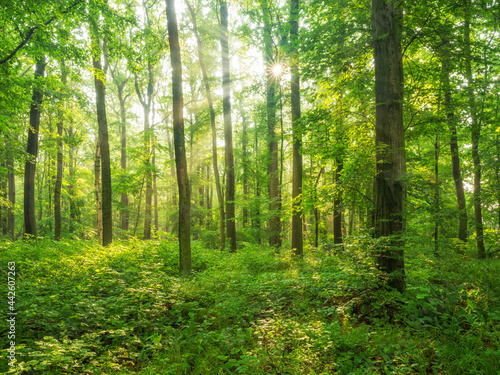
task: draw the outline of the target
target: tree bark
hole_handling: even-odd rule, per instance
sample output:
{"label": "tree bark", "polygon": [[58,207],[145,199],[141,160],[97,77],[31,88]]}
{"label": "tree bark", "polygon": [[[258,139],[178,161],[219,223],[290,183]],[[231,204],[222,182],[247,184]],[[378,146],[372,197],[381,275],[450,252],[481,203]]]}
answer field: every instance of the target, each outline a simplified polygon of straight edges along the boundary
{"label": "tree bark", "polygon": [[[129,94],[124,95],[124,89],[130,78],[125,78],[123,81],[119,82],[118,77],[112,68],[110,70],[114,82],[117,88],[119,104],[120,106],[120,139],[121,143],[120,156],[121,154],[120,163],[122,172],[125,176],[127,169],[127,130],[126,111],[125,104]],[[129,227],[129,213],[128,209],[129,201],[127,192],[125,189],[121,194],[120,202],[122,207],[120,211],[120,226],[123,231],[128,231]]]}
{"label": "tree bark", "polygon": [[376,257],[376,266],[387,275],[389,286],[401,292],[405,291],[404,246],[404,188],[402,179],[406,170],[404,129],[403,118],[403,87],[404,83],[401,44],[402,10],[399,0],[372,0],[372,11],[371,15],[374,44],[375,78],[376,117],[375,134],[376,156],[375,198],[375,226],[374,237],[382,239]]}
{"label": "tree bark", "polygon": [[336,157],[336,167],[334,173],[335,193],[334,197],[333,218],[333,226],[334,244],[343,244],[342,227],[342,192],[340,184],[341,175],[343,168],[343,159],[340,157]]}
{"label": "tree bark", "polygon": [[248,129],[246,114],[240,97],[239,100],[239,106],[240,112],[242,119],[242,160],[243,174],[242,178],[243,182],[243,193],[242,226],[246,227],[248,223],[248,174],[248,156],[247,152],[248,142],[248,134],[247,127]]}
{"label": "tree bark", "polygon": [[278,153],[278,147],[276,129],[276,100],[275,96],[276,86],[276,80],[272,74],[272,68],[274,63],[273,52],[271,22],[268,5],[267,1],[261,0],[261,6],[263,14],[264,28],[263,32],[264,46],[264,58],[267,77],[266,105],[267,111],[267,129],[269,156],[268,170],[269,178],[269,204],[270,216],[268,225],[269,237],[269,245],[277,250],[281,247],[281,234],[280,207]]}
{"label": "tree bark", "polygon": [[[112,195],[111,174],[108,129],[106,113],[105,91],[104,78],[105,80],[106,69],[103,69],[100,58],[101,50],[97,35],[97,26],[94,26],[95,35],[93,35],[94,43],[93,54],[94,81],[96,93],[96,106],[98,125],[98,136],[101,160],[101,187],[102,209],[102,246],[109,246],[112,242]],[[104,42],[103,46],[104,54],[106,42]],[[97,55],[94,54],[97,50]],[[100,76],[102,73],[102,79]]]}
{"label": "tree bark", "polygon": [[77,214],[75,194],[74,188],[75,180],[75,173],[74,156],[75,148],[73,138],[74,135],[73,130],[73,126],[74,125],[70,124],[68,135],[71,143],[69,149],[69,179],[68,192],[70,203],[69,201],[70,210],[69,233],[74,233],[74,225],[76,220]]}
{"label": "tree bark", "polygon": [[102,220],[102,205],[101,182],[101,167],[100,144],[98,139],[96,145],[95,157],[94,162],[94,181],[96,204],[96,237],[102,242],[102,227],[103,229]]}
{"label": "tree bark", "polygon": [[37,237],[37,230],[35,210],[35,181],[36,161],[38,153],[38,141],[40,118],[40,108],[43,98],[43,94],[41,90],[38,86],[41,79],[44,75],[46,63],[45,57],[43,56],[37,59],[35,72],[34,76],[35,80],[30,111],[30,120],[28,133],[27,152],[27,159],[25,164],[24,187],[24,238]]}
{"label": "tree bark", "polygon": [[215,114],[211,92],[206,67],[204,63],[204,58],[201,41],[198,31],[195,13],[188,0],[186,4],[190,13],[193,26],[193,32],[197,41],[198,53],[198,57],[203,79],[207,101],[209,106],[210,120],[211,124],[212,146],[212,159],[217,196],[219,204],[219,229],[220,251],[224,250],[225,244],[225,217],[224,202],[223,198],[218,165],[217,150],[217,132],[215,118]]}
{"label": "tree bark", "polygon": [[458,238],[465,243],[467,240],[467,216],[465,195],[463,181],[461,173],[460,164],[456,123],[451,101],[451,87],[450,83],[449,50],[446,39],[443,43],[442,69],[444,97],[444,101],[447,120],[450,133],[450,146],[452,162],[453,177],[455,185],[459,215],[459,219]]}
{"label": "tree bark", "polygon": [[7,222],[6,229],[12,240],[15,240],[15,215],[14,210],[16,199],[15,177],[14,168],[14,161],[10,142],[5,139],[6,151],[7,186],[7,198],[9,203],[9,207],[7,209]]}
{"label": "tree bark", "polygon": [[235,182],[232,131],[231,106],[230,97],[230,66],[229,55],[228,32],[228,10],[226,0],[220,0],[221,26],[221,36],[220,41],[221,45],[222,65],[223,110],[224,124],[225,156],[226,184],[226,230],[229,240],[230,252],[236,252],[236,234],[235,211]]}
{"label": "tree bark", "polygon": [[[64,103],[58,103],[61,107],[59,114],[60,118],[57,124],[57,156],[56,177],[56,181],[54,191],[54,240],[59,241],[61,237],[61,195],[63,175],[63,143],[62,139],[63,133],[63,124],[64,124],[62,107]],[[64,86],[67,80],[67,71],[63,58],[61,61],[61,81]]]}
{"label": "tree bark", "polygon": [[298,45],[299,18],[300,0],[290,0],[290,19],[291,67],[291,114],[293,145],[292,168],[292,232],[292,254],[299,256],[303,256],[303,244],[302,221],[303,210],[302,207],[302,156],[301,152],[302,144],[302,133],[300,129],[300,119],[301,115],[300,98],[300,81],[299,66],[298,62],[299,58]]}
{"label": "tree bark", "polygon": [[191,272],[190,214],[190,188],[187,170],[187,164],[185,148],[183,108],[182,73],[181,54],[178,35],[177,21],[175,9],[174,0],[166,0],[166,9],[168,33],[168,39],[170,47],[170,55],[172,71],[173,122],[175,157],[179,196],[179,242],[180,264],[180,272],[181,276],[188,276]]}
{"label": "tree bark", "polygon": [[[486,253],[484,241],[481,194],[481,162],[479,153],[479,149],[481,130],[481,122],[478,118],[476,106],[476,101],[473,86],[474,83],[472,73],[471,61],[472,59],[470,33],[470,4],[465,10],[464,37],[465,59],[466,67],[467,89],[471,119],[471,130],[472,156],[474,176],[473,199],[476,236],[476,244],[479,258],[482,259],[486,258]],[[484,79],[486,80],[487,68]]]}

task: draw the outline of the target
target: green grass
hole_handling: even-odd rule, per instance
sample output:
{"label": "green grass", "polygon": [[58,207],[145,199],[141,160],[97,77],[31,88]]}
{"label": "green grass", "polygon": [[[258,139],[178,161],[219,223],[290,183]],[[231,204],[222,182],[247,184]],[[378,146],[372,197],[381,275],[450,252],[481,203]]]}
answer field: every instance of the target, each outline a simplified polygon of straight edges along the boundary
{"label": "green grass", "polygon": [[370,261],[368,239],[357,238],[343,251],[308,251],[304,259],[297,262],[284,253],[276,256],[269,248],[245,245],[234,255],[206,248],[199,242],[193,242],[193,276],[187,280],[178,278],[178,249],[176,243],[163,241],[140,241],[118,242],[106,249],[92,242],[42,240],[30,243],[0,243],[0,271],[5,284],[1,289],[0,309],[7,314],[7,262],[16,262],[16,371],[7,366],[7,324],[0,326],[0,372],[30,374],[319,374],[499,374],[500,366],[500,261],[496,259],[482,261],[444,249],[442,258],[436,259],[423,243],[408,245],[407,260],[408,290],[404,296],[387,290],[379,283],[379,276]]}

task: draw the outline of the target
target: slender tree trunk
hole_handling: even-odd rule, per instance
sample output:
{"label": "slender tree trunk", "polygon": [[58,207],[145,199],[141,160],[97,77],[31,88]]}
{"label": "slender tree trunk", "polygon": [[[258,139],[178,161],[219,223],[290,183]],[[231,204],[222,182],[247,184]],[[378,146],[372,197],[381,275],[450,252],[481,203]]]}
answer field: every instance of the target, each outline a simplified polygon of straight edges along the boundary
{"label": "slender tree trunk", "polygon": [[333,219],[333,226],[334,244],[343,244],[342,227],[342,188],[340,185],[341,174],[343,169],[343,159],[340,157],[336,157],[336,166],[334,174],[335,192],[334,198]]}
{"label": "slender tree trunk", "polygon": [[[117,88],[120,108],[120,135],[121,147],[120,151],[121,155],[120,162],[122,173],[125,176],[127,169],[127,131],[126,110],[125,105],[128,94],[124,95],[124,89],[130,78],[126,78],[121,82],[119,82],[118,78],[113,69],[109,69],[111,70],[112,77]],[[129,213],[128,208],[129,202],[127,190],[122,191],[120,200],[122,208],[120,211],[120,226],[123,231],[128,231],[129,227]]]}
{"label": "slender tree trunk", "polygon": [[170,47],[170,53],[172,72],[173,123],[174,135],[175,158],[179,195],[179,241],[180,263],[180,272],[182,276],[188,276],[191,272],[191,253],[190,230],[190,189],[185,148],[184,131],[183,104],[181,54],[178,36],[177,19],[174,4],[175,0],[166,0],[166,7],[168,34],[168,39]]}
{"label": "slender tree trunk", "polygon": [[292,131],[293,142],[292,173],[293,173],[292,182],[292,253],[297,256],[303,256],[303,243],[302,220],[303,211],[302,206],[302,156],[301,152],[302,144],[302,133],[300,129],[300,119],[301,115],[300,98],[300,78],[298,61],[299,57],[298,51],[299,45],[298,35],[299,25],[299,18],[300,0],[290,0],[290,40],[292,52],[291,53],[291,109]]}
{"label": "slender tree trunk", "polygon": [[[473,80],[471,64],[472,56],[470,44],[470,11],[468,6],[465,10],[464,37],[465,55],[467,86],[470,113],[471,117],[471,132],[472,154],[474,177],[474,181],[473,200],[476,235],[476,244],[478,252],[478,257],[482,259],[486,258],[486,253],[484,241],[481,194],[481,162],[479,153],[479,149],[481,129],[481,124],[477,114],[475,96],[473,86],[474,82]],[[486,80],[487,69],[485,69],[485,82]]]}
{"label": "slender tree trunk", "polygon": [[159,228],[158,202],[157,184],[156,163],[156,149],[153,143],[152,152],[152,157],[153,179],[153,183],[154,205],[154,222],[155,232],[158,232]]}
{"label": "slender tree trunk", "polygon": [[269,179],[269,187],[270,217],[268,226],[269,234],[269,245],[277,250],[281,247],[281,227],[279,207],[280,207],[278,155],[278,147],[276,131],[276,100],[275,96],[276,86],[276,80],[272,74],[272,67],[275,62],[273,56],[272,34],[269,10],[267,1],[261,0],[261,6],[263,14],[264,26],[263,34],[264,44],[264,55],[265,67],[267,74],[267,90],[266,95],[269,159],[268,169]]}
{"label": "slender tree trunk", "polygon": [[260,182],[259,173],[260,169],[259,156],[259,151],[258,134],[257,123],[254,124],[255,134],[255,179],[255,203],[253,216],[252,221],[252,226],[255,230],[258,244],[261,244],[261,229],[260,206]]}
{"label": "slender tree trunk", "polygon": [[384,244],[380,247],[376,259],[376,264],[379,269],[387,274],[389,286],[403,292],[406,288],[404,262],[404,188],[402,180],[406,169],[404,129],[403,120],[403,89],[404,83],[401,44],[401,35],[403,11],[399,0],[373,0],[371,17],[374,42],[376,118],[375,133],[376,156],[375,201],[375,238],[380,238]]}
{"label": "slender tree trunk", "polygon": [[454,113],[452,108],[451,99],[450,72],[448,52],[449,48],[447,45],[448,41],[444,41],[443,48],[442,69],[444,96],[444,101],[447,120],[450,132],[450,145],[452,161],[453,177],[455,185],[459,215],[459,219],[458,238],[465,243],[467,240],[467,216],[465,195],[463,181],[461,174],[456,123]]}
{"label": "slender tree trunk", "polygon": [[[61,237],[61,195],[63,175],[63,143],[62,139],[63,133],[63,114],[61,109],[59,113],[60,118],[57,124],[57,154],[56,181],[54,191],[54,240],[59,241]],[[61,81],[64,86],[67,80],[67,71],[64,60],[63,58],[61,61]],[[63,103],[58,104],[62,107]]]}
{"label": "slender tree trunk", "polygon": [[243,183],[243,195],[242,226],[246,227],[248,223],[248,160],[248,153],[247,155],[248,140],[247,121],[246,114],[240,97],[239,102],[239,107],[242,119],[242,157],[243,177],[242,175]]}
{"label": "slender tree trunk", "polygon": [[219,228],[220,250],[222,251],[225,246],[225,218],[224,203],[218,167],[217,148],[217,132],[215,118],[215,114],[209,82],[203,54],[201,40],[197,28],[196,17],[193,9],[187,0],[186,4],[190,13],[193,26],[193,31],[196,38],[198,49],[198,57],[203,79],[207,101],[209,106],[212,140],[212,159],[217,196],[219,204]]}
{"label": "slender tree trunk", "polygon": [[221,44],[222,66],[223,108],[224,118],[225,161],[226,179],[226,229],[230,247],[230,252],[236,252],[236,234],[235,211],[235,182],[232,131],[231,106],[230,99],[230,66],[229,55],[228,32],[228,13],[227,2],[224,0],[220,0],[221,24],[221,36],[220,40]]}
{"label": "slender tree trunk", "polygon": [[102,206],[101,183],[101,166],[100,145],[98,140],[96,146],[95,156],[94,163],[94,174],[96,205],[96,237],[102,241],[102,232],[103,228],[102,219]]}
{"label": "slender tree trunk", "polygon": [[439,139],[439,135],[436,135],[434,146],[435,165],[434,166],[435,181],[434,200],[435,221],[434,226],[434,236],[433,234],[434,242],[434,255],[439,257],[439,227],[440,207],[440,203],[439,170],[439,154],[440,150]]}
{"label": "slender tree trunk", "polygon": [[[8,225],[7,220],[7,215],[4,214],[4,211],[3,206],[0,206],[0,227],[1,235],[6,236],[8,232],[7,225]],[[2,193],[3,198],[6,202],[8,199],[7,180],[7,176],[0,175],[0,190]],[[7,170],[7,164],[6,160],[8,151],[6,146],[4,153],[4,157],[5,157],[2,163],[2,167],[6,170]]]}
{"label": "slender tree trunk", "polygon": [[75,148],[73,138],[74,134],[73,133],[73,126],[74,125],[70,124],[68,135],[71,143],[69,149],[69,178],[68,193],[70,201],[69,205],[70,207],[69,233],[74,233],[74,226],[77,215],[76,209],[75,194],[74,189],[75,179],[75,175],[74,154]]}
{"label": "slender tree trunk", "polygon": [[[105,90],[104,81],[95,74],[94,79],[96,94],[96,108],[98,124],[98,133],[101,161],[101,188],[102,210],[102,246],[109,246],[112,242],[112,195],[111,174],[108,129],[106,113]],[[105,76],[107,70],[102,67],[100,59],[101,47],[98,41],[97,35],[94,35],[93,61],[93,66],[96,72],[101,72]],[[105,54],[106,43],[104,40],[103,48]],[[95,26],[94,32],[98,28]],[[97,55],[94,54],[97,50]]]}
{"label": "slender tree trunk", "polygon": [[7,155],[6,159],[7,179],[7,197],[9,204],[7,211],[7,224],[6,229],[12,240],[15,240],[15,215],[14,210],[16,199],[15,176],[14,165],[14,161],[11,147],[10,143],[6,140],[5,142]]}
{"label": "slender tree trunk", "polygon": [[35,181],[36,161],[38,153],[38,139],[40,119],[40,108],[43,97],[41,90],[38,86],[39,82],[44,75],[46,63],[45,57],[43,56],[37,60],[34,78],[35,80],[30,111],[30,120],[28,133],[27,152],[27,159],[25,164],[24,187],[24,238],[37,237],[37,230],[35,210]]}

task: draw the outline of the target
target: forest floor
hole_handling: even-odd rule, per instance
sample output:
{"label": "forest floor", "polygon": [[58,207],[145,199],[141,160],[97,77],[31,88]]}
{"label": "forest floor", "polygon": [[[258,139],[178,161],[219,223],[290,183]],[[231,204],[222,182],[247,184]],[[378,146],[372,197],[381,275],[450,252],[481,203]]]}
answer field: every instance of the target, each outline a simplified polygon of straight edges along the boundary
{"label": "forest floor", "polygon": [[[229,254],[206,248],[201,242],[193,242],[193,276],[187,279],[178,278],[178,247],[174,241],[118,241],[108,248],[102,248],[94,242],[41,240],[30,243],[0,243],[0,263],[2,276],[0,309],[5,320],[0,329],[0,372],[23,374],[250,374],[499,374],[500,364],[500,259],[477,260],[472,252],[460,255],[445,247],[437,259],[425,243],[408,245],[406,253],[407,291],[404,295],[384,289],[371,261],[369,238],[351,238],[345,249],[307,250],[303,260],[291,259],[287,250],[277,255],[268,248],[242,243],[237,253]],[[10,327],[5,321],[11,306],[15,307],[15,368],[8,365]],[[15,262],[15,301],[8,301],[7,262]]]}

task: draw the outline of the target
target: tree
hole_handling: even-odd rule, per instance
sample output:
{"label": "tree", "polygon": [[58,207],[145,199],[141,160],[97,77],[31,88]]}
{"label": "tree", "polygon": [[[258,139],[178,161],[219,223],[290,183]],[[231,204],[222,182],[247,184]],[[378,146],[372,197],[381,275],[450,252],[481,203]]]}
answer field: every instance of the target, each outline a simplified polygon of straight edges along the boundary
{"label": "tree", "polygon": [[25,238],[33,237],[37,237],[37,227],[35,211],[35,182],[36,160],[38,153],[38,141],[41,107],[43,96],[42,90],[40,84],[45,72],[46,62],[45,55],[37,58],[34,78],[33,93],[30,111],[30,118],[28,134],[27,151],[27,159],[25,164],[24,185],[24,234]]}
{"label": "tree", "polygon": [[[59,103],[60,107],[59,114],[60,118],[57,124],[57,163],[56,182],[54,190],[54,238],[57,242],[61,237],[61,194],[63,175],[63,142],[62,138],[63,134],[63,126],[64,122],[63,118],[62,103]],[[61,81],[64,86],[67,80],[67,71],[63,58],[61,61]]]}
{"label": "tree", "polygon": [[299,257],[303,254],[302,213],[302,157],[301,153],[302,139],[300,127],[300,118],[301,114],[300,107],[300,78],[298,62],[298,40],[299,18],[299,0],[290,0],[290,25],[291,63],[291,106],[292,120],[293,152],[292,168],[293,172],[292,203],[292,252]]}
{"label": "tree", "polygon": [[193,32],[195,36],[197,43],[198,58],[202,75],[203,83],[209,108],[211,129],[212,151],[212,160],[216,189],[219,205],[219,232],[220,250],[223,250],[225,246],[225,218],[224,203],[218,165],[217,150],[217,139],[216,118],[213,103],[206,66],[205,67],[202,45],[197,26],[196,16],[194,11],[188,0],[186,3],[190,14],[193,27]]}
{"label": "tree", "polygon": [[277,82],[273,74],[273,66],[276,62],[274,58],[273,47],[270,13],[268,2],[265,0],[261,0],[260,4],[262,12],[264,25],[263,31],[264,49],[264,58],[267,81],[266,101],[267,115],[267,136],[269,155],[268,171],[269,177],[269,205],[270,215],[268,227],[269,233],[269,245],[278,250],[281,246],[282,237],[281,239],[280,198],[279,173],[278,162],[278,145],[276,131],[276,99],[275,94]]}
{"label": "tree", "polygon": [[101,58],[102,51],[106,49],[106,40],[104,39],[102,48],[99,39],[99,31],[95,15],[90,17],[92,44],[92,59],[94,71],[94,82],[96,94],[96,108],[98,124],[98,140],[100,157],[101,179],[102,218],[102,246],[109,246],[112,242],[113,231],[112,220],[112,196],[111,169],[109,145],[108,128],[106,112],[106,104],[105,81],[107,66],[103,69]]}
{"label": "tree", "polygon": [[403,121],[403,82],[404,84],[401,45],[402,10],[400,0],[373,0],[371,13],[374,44],[375,79],[376,119],[375,129],[376,163],[375,190],[375,226],[374,237],[380,239],[376,263],[378,268],[388,275],[388,285],[403,293],[405,289],[404,254],[404,216],[404,193],[403,178],[406,170],[404,130]]}
{"label": "tree", "polygon": [[479,154],[479,146],[481,134],[481,122],[478,118],[477,107],[474,91],[474,83],[471,64],[472,57],[471,48],[470,28],[471,20],[470,1],[465,9],[464,36],[465,61],[466,67],[467,91],[471,121],[471,134],[472,154],[474,181],[473,196],[474,214],[476,233],[476,242],[479,258],[486,258],[486,253],[484,241],[481,194],[481,162]]}
{"label": "tree", "polygon": [[174,2],[174,0],[166,0],[166,8],[168,35],[168,39],[170,47],[170,56],[172,71],[173,122],[175,158],[178,187],[179,197],[179,243],[180,265],[180,272],[182,276],[188,276],[191,272],[191,254],[190,231],[191,220],[190,213],[190,189],[185,148],[183,108],[182,73],[181,53],[178,34],[177,20]]}
{"label": "tree", "polygon": [[232,130],[230,91],[230,68],[229,55],[228,32],[228,10],[226,0],[221,0],[220,4],[221,22],[221,35],[220,40],[221,44],[222,66],[223,76],[222,80],[223,94],[224,133],[225,147],[226,192],[226,229],[230,244],[230,252],[236,252],[235,199],[235,183]]}

